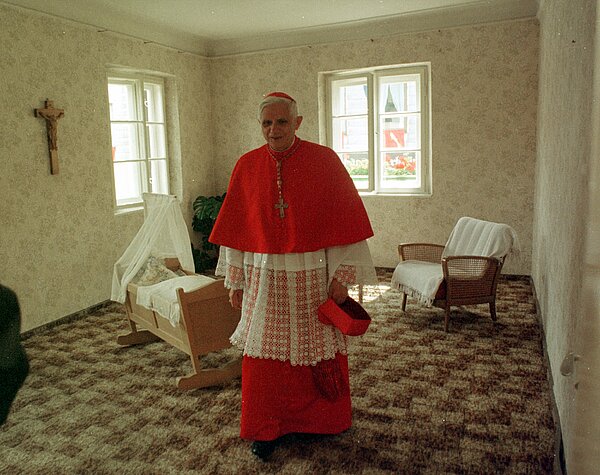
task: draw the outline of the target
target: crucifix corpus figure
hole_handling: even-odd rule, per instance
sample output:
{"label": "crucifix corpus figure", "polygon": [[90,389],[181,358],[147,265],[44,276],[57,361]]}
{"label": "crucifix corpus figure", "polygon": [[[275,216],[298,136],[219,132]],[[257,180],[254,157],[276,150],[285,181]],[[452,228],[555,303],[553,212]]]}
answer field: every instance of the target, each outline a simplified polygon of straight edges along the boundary
{"label": "crucifix corpus figure", "polygon": [[55,109],[51,100],[45,100],[45,108],[39,108],[34,110],[36,117],[41,117],[46,120],[48,140],[48,144],[50,156],[50,160],[51,174],[58,174],[58,158],[57,135],[58,120],[64,116],[64,109]]}

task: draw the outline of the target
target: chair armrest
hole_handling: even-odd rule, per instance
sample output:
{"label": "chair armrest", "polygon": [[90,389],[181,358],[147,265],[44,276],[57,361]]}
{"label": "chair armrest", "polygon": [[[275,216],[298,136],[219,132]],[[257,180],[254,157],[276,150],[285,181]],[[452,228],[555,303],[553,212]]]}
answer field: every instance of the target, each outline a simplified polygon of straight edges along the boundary
{"label": "chair armrest", "polygon": [[442,260],[442,268],[449,298],[456,298],[480,295],[493,295],[496,289],[498,277],[502,268],[503,262],[501,259],[478,256],[448,256]]}
{"label": "chair armrest", "polygon": [[436,263],[440,263],[445,246],[436,244],[422,243],[407,243],[398,245],[398,251],[401,261],[411,260],[415,260]]}
{"label": "chair armrest", "polygon": [[502,261],[496,258],[479,256],[449,256],[441,260],[444,273],[444,278],[450,279],[471,280],[475,280],[493,276],[502,268]]}

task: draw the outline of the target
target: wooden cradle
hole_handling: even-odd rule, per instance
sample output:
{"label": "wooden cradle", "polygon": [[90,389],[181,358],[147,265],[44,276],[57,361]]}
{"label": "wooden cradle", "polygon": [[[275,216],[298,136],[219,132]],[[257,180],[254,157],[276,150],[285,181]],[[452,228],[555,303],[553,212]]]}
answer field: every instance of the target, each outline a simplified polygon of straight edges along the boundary
{"label": "wooden cradle", "polygon": [[[128,284],[125,305],[131,332],[117,337],[117,343],[124,346],[140,344],[162,340],[174,346],[190,356],[193,369],[191,374],[177,378],[176,383],[178,388],[184,390],[216,385],[241,375],[241,356],[218,368],[202,368],[200,357],[209,353],[231,347],[229,338],[239,322],[240,312],[232,308],[229,302],[228,292],[221,279],[194,291],[186,292],[182,289],[177,289],[178,299],[181,313],[178,325],[174,327],[167,319],[153,311],[136,304],[138,286],[132,282]],[[179,269],[179,261],[175,259],[165,259],[165,265],[171,270],[175,271]],[[138,325],[143,328],[138,330]]]}

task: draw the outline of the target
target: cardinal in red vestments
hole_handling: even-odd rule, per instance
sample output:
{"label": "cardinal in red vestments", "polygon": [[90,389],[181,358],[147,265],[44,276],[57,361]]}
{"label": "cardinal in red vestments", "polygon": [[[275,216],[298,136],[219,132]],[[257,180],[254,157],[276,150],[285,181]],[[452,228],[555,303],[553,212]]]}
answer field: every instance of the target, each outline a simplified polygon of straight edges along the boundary
{"label": "cardinal in red vestments", "polygon": [[319,322],[317,308],[330,297],[340,305],[348,296],[348,287],[373,281],[375,274],[367,242],[373,233],[365,208],[348,173],[335,152],[327,147],[297,138],[296,133],[302,121],[293,98],[281,91],[266,95],[259,107],[259,117],[266,144],[243,155],[234,168],[225,198],[209,240],[221,246],[216,274],[224,276],[232,305],[242,311],[239,325],[231,337],[231,343],[243,349],[241,437],[252,441],[252,452],[264,461],[270,456],[281,437],[287,434],[337,434],[351,427],[351,405],[348,370],[347,337],[334,327]]}

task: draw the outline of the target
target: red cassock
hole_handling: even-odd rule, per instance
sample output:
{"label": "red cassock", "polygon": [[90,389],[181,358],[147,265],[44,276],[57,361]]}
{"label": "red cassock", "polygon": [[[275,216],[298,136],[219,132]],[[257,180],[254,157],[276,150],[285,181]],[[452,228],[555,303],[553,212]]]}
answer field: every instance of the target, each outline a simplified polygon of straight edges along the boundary
{"label": "red cassock", "polygon": [[[272,254],[303,253],[360,242],[372,236],[373,232],[362,202],[350,177],[337,155],[330,148],[297,139],[289,150],[297,148],[293,154],[270,152],[265,145],[242,156],[234,168],[226,196],[210,238],[211,242],[244,252]],[[288,433],[296,432],[330,434],[342,432],[351,426],[351,407],[348,372],[348,360],[346,355],[338,353],[335,360],[342,381],[343,389],[335,399],[325,396],[315,381],[315,366],[293,365],[289,362],[244,356],[242,371],[242,400],[241,437],[252,440],[272,440]],[[281,195],[286,206],[283,219],[276,205],[279,199],[276,159],[281,159]]]}
{"label": "red cassock", "polygon": [[242,394],[241,437],[246,439],[269,441],[290,433],[337,434],[351,427],[351,403],[349,387],[348,360],[346,355],[338,354],[336,358],[346,390],[334,400],[324,397],[314,384],[313,366],[293,366],[288,362],[255,358],[244,356],[242,364]]}

